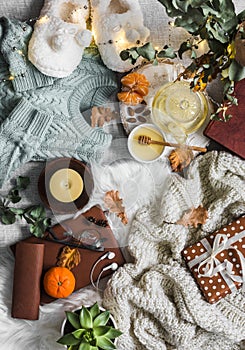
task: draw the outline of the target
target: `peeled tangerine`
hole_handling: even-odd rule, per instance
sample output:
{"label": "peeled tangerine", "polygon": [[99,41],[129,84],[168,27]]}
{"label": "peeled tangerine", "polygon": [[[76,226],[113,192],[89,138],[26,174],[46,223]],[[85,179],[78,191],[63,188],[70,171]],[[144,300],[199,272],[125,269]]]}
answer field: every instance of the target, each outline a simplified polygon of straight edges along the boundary
{"label": "peeled tangerine", "polygon": [[133,105],[134,105],[138,104],[142,102],[144,97],[148,94],[149,90],[149,82],[144,75],[136,72],[132,72],[125,76],[121,79],[122,87],[122,92],[118,93],[118,99],[126,104]]}

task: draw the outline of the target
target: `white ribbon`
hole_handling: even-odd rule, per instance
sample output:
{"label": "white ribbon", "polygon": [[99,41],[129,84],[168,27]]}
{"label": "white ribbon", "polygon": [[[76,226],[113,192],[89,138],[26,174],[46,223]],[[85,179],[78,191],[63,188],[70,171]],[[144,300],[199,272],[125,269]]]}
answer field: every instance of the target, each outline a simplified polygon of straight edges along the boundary
{"label": "white ribbon", "polygon": [[[197,257],[188,263],[189,269],[198,264],[198,272],[201,276],[206,277],[211,277],[218,273],[220,273],[224,279],[231,291],[236,290],[236,285],[232,282],[243,283],[242,291],[245,292],[245,259],[242,253],[236,248],[231,245],[245,237],[245,230],[238,234],[228,239],[227,235],[223,234],[217,234],[213,242],[213,248],[205,237],[201,242],[207,251],[203,254]],[[218,260],[216,256],[224,250],[229,250],[227,249],[232,249],[236,251],[240,260],[242,275],[234,275],[233,270],[233,263],[227,260],[222,263]],[[200,272],[201,268],[203,268],[203,273]]]}

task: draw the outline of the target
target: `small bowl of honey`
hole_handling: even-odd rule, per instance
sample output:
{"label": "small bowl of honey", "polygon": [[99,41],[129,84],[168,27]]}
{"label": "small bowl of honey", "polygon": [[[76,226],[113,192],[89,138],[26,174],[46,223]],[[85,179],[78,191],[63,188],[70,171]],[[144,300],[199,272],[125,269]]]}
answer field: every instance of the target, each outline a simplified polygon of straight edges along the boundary
{"label": "small bowl of honey", "polygon": [[136,161],[148,163],[153,162],[159,159],[162,155],[164,151],[165,146],[158,143],[165,142],[163,134],[159,128],[153,124],[148,123],[139,125],[132,130],[129,135],[128,140],[128,148],[131,155]]}

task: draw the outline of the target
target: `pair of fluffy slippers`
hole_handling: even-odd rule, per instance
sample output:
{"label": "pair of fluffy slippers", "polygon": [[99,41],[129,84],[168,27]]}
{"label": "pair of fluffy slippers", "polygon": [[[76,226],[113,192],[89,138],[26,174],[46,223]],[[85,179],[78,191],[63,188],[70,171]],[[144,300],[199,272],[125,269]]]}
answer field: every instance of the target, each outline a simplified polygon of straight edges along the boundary
{"label": "pair of fluffy slippers", "polygon": [[138,0],[91,0],[91,4],[86,0],[46,0],[41,12],[40,19],[36,22],[32,36],[29,43],[28,54],[29,59],[39,71],[46,75],[61,78],[70,75],[80,62],[85,48],[90,45],[92,38],[92,32],[87,29],[87,21],[91,17],[93,35],[104,63],[109,68],[114,71],[121,72],[126,72],[133,68],[130,62],[122,61],[120,57],[120,52],[127,48],[144,44],[150,33],[143,23],[143,15]]}

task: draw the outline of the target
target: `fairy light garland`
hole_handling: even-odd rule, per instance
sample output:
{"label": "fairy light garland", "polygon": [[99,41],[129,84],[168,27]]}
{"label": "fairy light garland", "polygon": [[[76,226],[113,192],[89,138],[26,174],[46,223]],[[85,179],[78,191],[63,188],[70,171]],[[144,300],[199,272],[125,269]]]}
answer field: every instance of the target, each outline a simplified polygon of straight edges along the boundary
{"label": "fairy light garland", "polygon": [[[25,73],[23,73],[23,72],[17,75],[12,72],[11,72],[10,76],[2,79],[0,79],[0,83],[6,83],[8,81],[13,81],[16,77],[20,77],[24,78],[25,77]],[[24,53],[21,49],[19,49],[15,46],[13,46],[12,49],[12,51],[16,52],[18,54],[23,57],[24,60],[26,60],[26,57]],[[41,19],[42,17],[35,17],[37,18],[33,18],[26,21],[27,24],[31,25],[31,23],[36,22],[36,21]],[[26,33],[27,27],[25,25],[21,27],[24,33],[25,31]],[[43,16],[43,17],[47,17],[48,16]]]}

